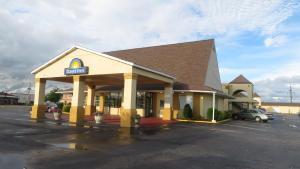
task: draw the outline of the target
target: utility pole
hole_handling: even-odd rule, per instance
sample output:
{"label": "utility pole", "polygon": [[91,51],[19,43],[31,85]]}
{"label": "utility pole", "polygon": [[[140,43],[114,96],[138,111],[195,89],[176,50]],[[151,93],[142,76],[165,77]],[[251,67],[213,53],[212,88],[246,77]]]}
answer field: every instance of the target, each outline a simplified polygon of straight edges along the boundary
{"label": "utility pole", "polygon": [[290,103],[293,103],[293,92],[292,85],[290,83],[289,93],[290,99]]}
{"label": "utility pole", "polygon": [[27,98],[28,96],[27,101],[28,106],[30,103],[31,95],[30,97],[31,87],[31,83],[29,83],[29,85],[27,89]]}

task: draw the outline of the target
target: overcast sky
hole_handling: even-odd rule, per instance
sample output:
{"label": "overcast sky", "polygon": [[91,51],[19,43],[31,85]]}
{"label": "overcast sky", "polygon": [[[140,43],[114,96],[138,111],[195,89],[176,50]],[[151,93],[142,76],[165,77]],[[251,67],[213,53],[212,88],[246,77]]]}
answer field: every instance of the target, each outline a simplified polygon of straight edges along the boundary
{"label": "overcast sky", "polygon": [[228,82],[240,74],[245,75],[249,80],[254,82],[256,91],[266,100],[287,100],[289,84],[292,83],[296,98],[300,103],[300,4],[299,0],[157,0],[47,0],[25,0],[0,0],[1,5],[0,12],[0,90],[13,92],[25,90],[33,79],[30,71],[74,45],[78,45],[101,52],[129,48],[206,39],[215,38],[222,82]]}

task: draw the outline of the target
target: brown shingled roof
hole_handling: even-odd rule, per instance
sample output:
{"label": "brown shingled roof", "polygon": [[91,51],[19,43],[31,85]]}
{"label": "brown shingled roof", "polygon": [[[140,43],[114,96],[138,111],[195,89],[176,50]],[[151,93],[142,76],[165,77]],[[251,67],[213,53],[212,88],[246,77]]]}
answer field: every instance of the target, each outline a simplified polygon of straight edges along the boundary
{"label": "brown shingled roof", "polygon": [[116,57],[159,71],[176,77],[176,82],[174,85],[174,90],[212,90],[212,88],[204,85],[206,76],[209,59],[214,48],[214,40],[202,40],[204,41],[199,41],[182,43],[165,45],[123,50],[117,51],[108,52],[104,53]]}
{"label": "brown shingled roof", "polygon": [[246,78],[242,75],[239,75],[239,76],[234,79],[234,80],[229,83],[231,84],[252,84],[252,82],[251,82]]}

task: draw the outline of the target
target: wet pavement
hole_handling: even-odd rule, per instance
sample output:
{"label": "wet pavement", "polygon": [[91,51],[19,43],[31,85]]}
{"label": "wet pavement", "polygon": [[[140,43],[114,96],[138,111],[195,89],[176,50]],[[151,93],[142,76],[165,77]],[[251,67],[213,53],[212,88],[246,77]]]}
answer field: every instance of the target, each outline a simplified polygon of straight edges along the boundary
{"label": "wet pavement", "polygon": [[282,168],[293,169],[300,168],[300,117],[292,115],[276,115],[274,120],[267,123],[258,123],[250,121],[233,121],[222,124],[212,125],[208,124],[182,123],[171,124],[153,128],[149,127],[134,129],[119,128],[117,125],[106,125],[94,128],[72,127],[65,125],[58,125],[52,122],[43,122],[37,123],[29,119],[28,107],[14,106],[0,106],[0,169],[63,169],[67,168],[78,169],[98,169],[126,168],[147,169],[160,168],[164,169],[169,168],[175,169],[190,168],[200,169],[221,168],[265,169],[272,168],[284,169]]}

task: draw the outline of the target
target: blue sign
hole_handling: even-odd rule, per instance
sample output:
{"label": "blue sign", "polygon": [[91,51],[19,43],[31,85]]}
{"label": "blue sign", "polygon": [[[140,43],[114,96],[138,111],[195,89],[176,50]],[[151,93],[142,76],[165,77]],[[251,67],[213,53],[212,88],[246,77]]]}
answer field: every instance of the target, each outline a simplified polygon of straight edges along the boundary
{"label": "blue sign", "polygon": [[66,75],[73,75],[84,74],[88,74],[88,67],[86,67],[84,66],[82,61],[78,58],[74,58],[70,63],[69,68],[65,68],[64,73]]}

